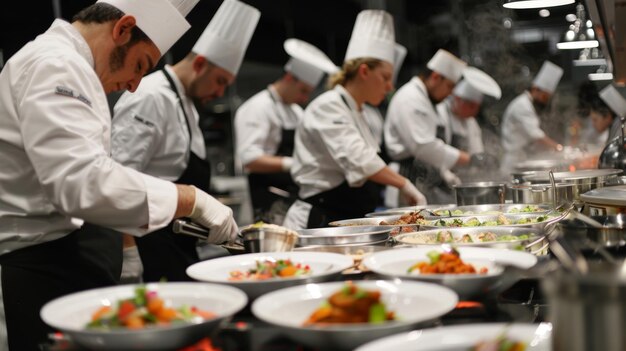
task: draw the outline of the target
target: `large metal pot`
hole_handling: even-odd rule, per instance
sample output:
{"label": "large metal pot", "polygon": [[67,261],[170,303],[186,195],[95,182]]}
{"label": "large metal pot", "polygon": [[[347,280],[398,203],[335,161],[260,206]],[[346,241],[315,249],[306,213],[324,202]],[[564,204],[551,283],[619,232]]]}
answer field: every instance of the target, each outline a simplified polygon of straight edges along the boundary
{"label": "large metal pot", "polygon": [[538,204],[547,204],[558,205],[575,202],[577,198],[575,190],[575,184],[556,183],[554,187],[550,184],[521,184],[511,185],[507,188],[512,197],[512,201],[515,203]]}
{"label": "large metal pot", "polygon": [[605,187],[604,188],[592,190],[581,195],[581,199],[584,203],[583,208],[583,213],[593,216],[615,215],[623,213],[626,213],[626,185],[619,186]]}
{"label": "large metal pot", "polygon": [[456,197],[456,201],[458,206],[467,205],[494,204],[501,204],[505,202],[506,188],[505,183],[495,182],[477,182],[475,183],[468,183],[454,186]]}
{"label": "large metal pot", "polygon": [[[588,169],[586,170],[582,170],[570,172],[559,172],[553,173],[554,181],[558,183],[574,184],[575,199],[579,199],[582,194],[594,189],[604,187],[607,182],[619,176],[623,171],[620,169]],[[550,177],[549,172],[537,172],[536,174],[525,177],[525,181],[531,184],[546,183],[550,183]]]}
{"label": "large metal pot", "polygon": [[559,222],[556,227],[555,230],[563,235],[563,238],[582,250],[590,248],[588,241],[595,243],[608,248],[617,248],[626,246],[626,214],[605,216],[592,216],[590,217],[604,226],[600,228],[594,227],[578,219],[566,219]]}
{"label": "large metal pot", "polygon": [[626,293],[626,270],[619,265],[614,265],[607,262],[588,262],[589,270],[588,274],[576,274],[565,270],[559,271],[542,280],[542,286],[547,295],[550,308],[548,319],[553,324],[552,341],[553,351],[584,351],[588,350],[617,351],[626,351]]}

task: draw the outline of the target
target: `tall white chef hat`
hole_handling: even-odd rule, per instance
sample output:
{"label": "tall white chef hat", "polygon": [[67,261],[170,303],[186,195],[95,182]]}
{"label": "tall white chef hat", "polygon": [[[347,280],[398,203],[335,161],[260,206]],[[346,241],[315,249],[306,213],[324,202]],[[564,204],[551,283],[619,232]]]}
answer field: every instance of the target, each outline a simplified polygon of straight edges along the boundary
{"label": "tall white chef hat", "polygon": [[393,17],[385,11],[381,10],[363,10],[358,14],[348,46],[344,60],[345,61],[353,59],[369,57],[386,61],[392,64],[394,63],[394,57],[395,35]]}
{"label": "tall white chef hat", "polygon": [[467,65],[464,61],[447,51],[442,49],[439,49],[426,65],[431,70],[436,72],[442,75],[448,79],[456,83],[460,80],[463,74],[463,71]]}
{"label": "tall white chef hat", "polygon": [[626,116],[626,100],[612,84],[610,84],[601,90],[599,94],[601,98],[613,111],[615,113],[619,116]]}
{"label": "tall white chef hat", "polygon": [[260,11],[253,7],[237,0],[224,0],[206,28],[192,49],[193,52],[206,58],[213,63],[235,75],[237,74],[248,46],[256,27],[260,17]]}
{"label": "tall white chef hat", "polygon": [[291,38],[284,41],[284,49],[291,57],[284,67],[285,71],[289,72],[312,87],[316,87],[323,77],[325,73],[332,74],[340,70],[320,49],[302,40]]}
{"label": "tall white chef hat", "polygon": [[407,49],[403,46],[400,44],[396,43],[394,46],[394,66],[393,81],[395,85],[395,83],[402,65],[407,54]]}
{"label": "tall white chef hat", "polygon": [[542,90],[551,94],[555,91],[558,84],[563,74],[563,69],[553,63],[549,61],[544,61],[544,62],[538,73],[535,78],[532,84],[536,87]]}
{"label": "tall white chef hat", "polygon": [[474,67],[466,67],[463,73],[463,80],[458,84],[455,87],[452,94],[462,99],[479,103],[482,103],[484,95],[488,95],[500,100],[501,95],[501,89],[495,80],[482,70]]}
{"label": "tall white chef hat", "polygon": [[190,27],[185,17],[197,3],[200,0],[99,0],[96,2],[101,2],[109,4],[124,12],[125,14],[134,16],[138,27],[148,36],[157,47],[163,56],[172,46]]}

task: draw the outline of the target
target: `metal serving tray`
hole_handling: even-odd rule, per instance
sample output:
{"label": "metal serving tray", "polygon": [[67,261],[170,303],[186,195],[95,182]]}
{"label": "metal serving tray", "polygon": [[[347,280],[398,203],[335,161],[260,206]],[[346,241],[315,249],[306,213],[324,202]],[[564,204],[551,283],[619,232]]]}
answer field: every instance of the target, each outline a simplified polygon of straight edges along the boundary
{"label": "metal serving tray", "polygon": [[374,243],[378,243],[389,239],[392,227],[386,226],[347,226],[345,227],[334,227],[307,229],[298,230],[299,237],[296,246],[301,247],[305,246],[328,245],[336,245],[357,244],[370,245]]}

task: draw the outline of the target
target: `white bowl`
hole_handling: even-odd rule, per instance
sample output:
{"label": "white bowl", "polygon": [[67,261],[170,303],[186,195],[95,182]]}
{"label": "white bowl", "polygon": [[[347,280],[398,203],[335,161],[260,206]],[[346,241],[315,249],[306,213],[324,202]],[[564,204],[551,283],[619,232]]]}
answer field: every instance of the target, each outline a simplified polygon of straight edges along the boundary
{"label": "white bowl", "polygon": [[214,313],[218,316],[200,323],[195,323],[148,327],[140,330],[118,329],[107,331],[86,329],[86,325],[91,321],[91,317],[100,307],[114,305],[120,300],[134,297],[137,285],[126,285],[94,289],[63,296],[44,305],[40,314],[45,323],[66,334],[76,343],[94,350],[172,350],[192,344],[209,335],[223,323],[227,322],[232,316],[247,305],[247,296],[238,289],[221,285],[191,282],[185,283],[146,283],[148,290],[155,290],[165,303],[175,308],[185,304]]}
{"label": "white bowl", "polygon": [[537,257],[529,253],[511,250],[490,248],[457,247],[462,260],[475,266],[477,270],[483,267],[488,268],[488,274],[421,274],[417,271],[408,272],[408,268],[421,261],[430,261],[426,253],[432,251],[442,251],[441,247],[428,246],[412,248],[402,248],[374,253],[366,257],[362,263],[366,268],[384,277],[418,280],[440,284],[453,289],[462,299],[473,298],[487,294],[494,294],[505,290],[519,280],[520,276],[516,274],[504,274],[503,264],[525,269],[530,268],[536,264]]}
{"label": "white bowl", "polygon": [[457,295],[449,289],[433,284],[397,280],[393,281],[353,281],[357,286],[365,289],[382,291],[381,298],[389,311],[395,312],[397,320],[378,324],[340,324],[328,326],[303,326],[303,324],[314,311],[334,293],[344,286],[346,282],[336,282],[304,285],[279,290],[260,297],[252,305],[252,312],[260,320],[279,327],[285,335],[307,345],[323,349],[351,349],[372,340],[399,332],[413,329],[418,326],[426,324],[453,310],[458,301]]}
{"label": "white bowl", "polygon": [[480,341],[495,339],[503,333],[513,339],[526,342],[528,351],[551,351],[551,335],[552,327],[550,323],[532,324],[518,324],[492,323],[490,324],[473,324],[418,330],[386,337],[361,346],[355,351],[378,351],[382,350],[405,351],[464,351],[469,350]]}
{"label": "white bowl", "polygon": [[[251,301],[261,295],[284,287],[332,280],[339,277],[342,271],[353,266],[353,259],[348,256],[336,253],[314,252],[265,252],[223,257],[197,263],[187,268],[186,272],[191,278],[201,281],[223,284],[239,288],[247,294]],[[310,265],[311,273],[297,277],[281,278],[276,278],[258,281],[251,280],[247,281],[230,281],[230,272],[237,270],[244,271],[256,267],[256,262],[268,259],[291,259],[294,264]]]}

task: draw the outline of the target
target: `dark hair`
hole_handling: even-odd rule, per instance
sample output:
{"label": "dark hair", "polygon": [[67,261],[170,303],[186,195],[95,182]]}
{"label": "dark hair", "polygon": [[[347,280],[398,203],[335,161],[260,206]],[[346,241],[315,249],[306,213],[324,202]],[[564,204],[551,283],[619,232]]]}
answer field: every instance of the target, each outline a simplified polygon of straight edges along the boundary
{"label": "dark hair", "polygon": [[590,104],[590,109],[604,116],[610,115],[613,119],[617,116],[615,112],[598,96],[598,97],[593,98]]}
{"label": "dark hair", "polygon": [[360,58],[356,59],[345,61],[341,70],[329,77],[328,83],[328,87],[332,89],[337,85],[343,85],[347,82],[353,79],[356,75],[361,64],[365,64],[371,69],[373,69],[380,65],[382,61],[378,59],[372,58]]}
{"label": "dark hair", "polygon": [[[105,3],[95,3],[83,9],[73,17],[72,21],[78,21],[86,24],[93,23],[102,24],[111,21],[116,21],[125,15],[125,13],[112,5]],[[127,45],[130,46],[141,41],[150,41],[150,39],[137,25],[131,29],[131,38]]]}

